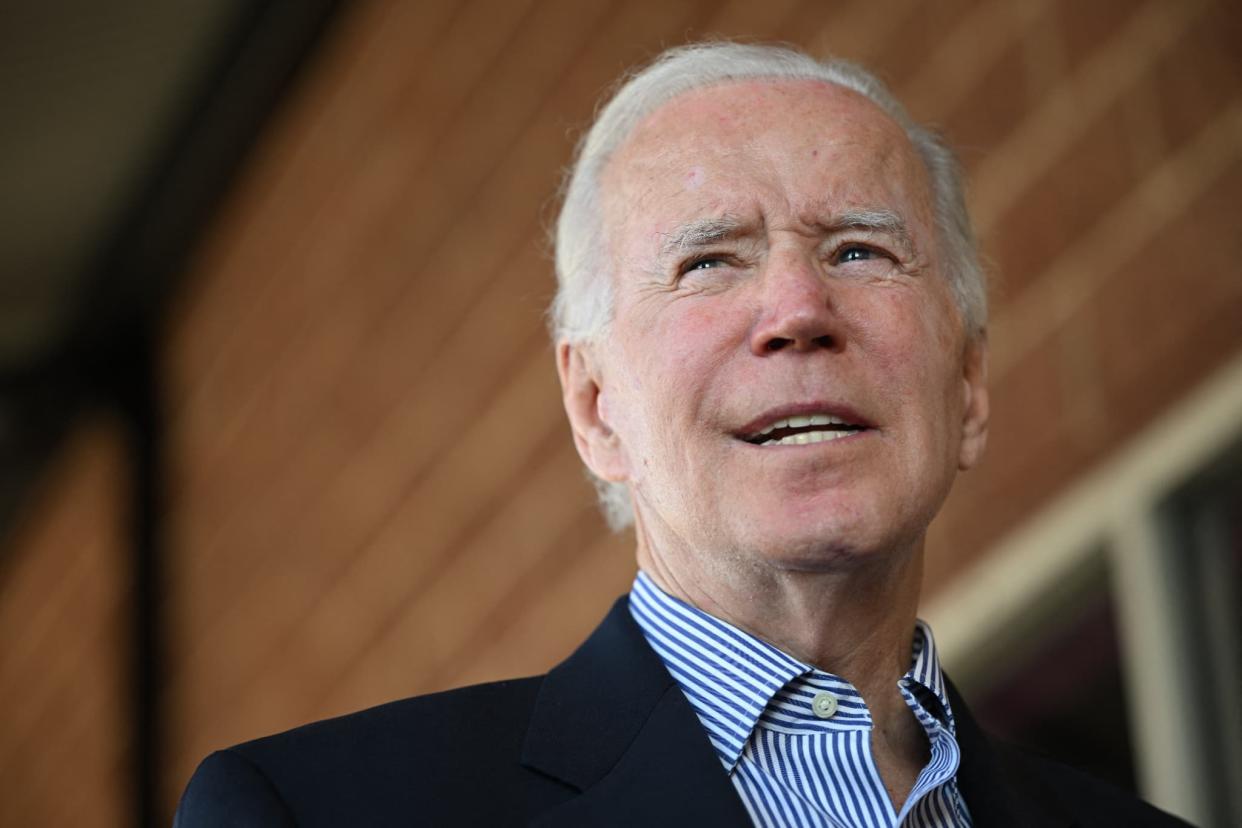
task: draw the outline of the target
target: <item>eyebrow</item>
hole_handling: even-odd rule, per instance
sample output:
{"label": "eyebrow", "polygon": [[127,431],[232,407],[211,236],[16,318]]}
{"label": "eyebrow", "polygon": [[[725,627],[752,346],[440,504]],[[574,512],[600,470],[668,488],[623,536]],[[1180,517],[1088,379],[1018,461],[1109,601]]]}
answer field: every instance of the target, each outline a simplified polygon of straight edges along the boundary
{"label": "eyebrow", "polygon": [[665,235],[660,248],[660,257],[665,258],[678,255],[688,250],[711,245],[738,235],[744,228],[743,223],[730,217],[695,220],[682,225]]}
{"label": "eyebrow", "polygon": [[821,224],[821,228],[830,233],[850,229],[881,233],[893,236],[908,249],[913,249],[913,240],[906,223],[900,215],[888,209],[877,209],[873,210],[848,210]]}
{"label": "eyebrow", "polygon": [[[748,224],[732,217],[727,216],[716,218],[707,218],[690,221],[665,234],[660,247],[659,256],[661,260],[678,256],[689,250],[705,247],[739,236],[749,231]],[[887,209],[869,209],[865,210],[847,210],[824,221],[814,222],[822,231],[830,234],[852,229],[886,234],[894,237],[909,250],[913,250],[913,241],[906,222],[898,213]]]}

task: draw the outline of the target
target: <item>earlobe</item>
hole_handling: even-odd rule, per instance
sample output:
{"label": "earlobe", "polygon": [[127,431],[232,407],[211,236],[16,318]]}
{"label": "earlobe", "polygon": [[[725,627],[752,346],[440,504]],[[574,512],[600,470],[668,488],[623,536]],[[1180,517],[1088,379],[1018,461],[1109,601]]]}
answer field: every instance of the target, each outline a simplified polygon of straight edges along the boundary
{"label": "earlobe", "polygon": [[963,361],[962,385],[964,398],[961,439],[958,462],[959,469],[965,471],[976,465],[982,456],[987,440],[990,410],[987,382],[988,348],[985,334],[979,334],[977,338],[967,343]]}
{"label": "earlobe", "polygon": [[583,462],[597,477],[617,483],[626,479],[623,447],[619,437],[609,420],[605,403],[605,384],[597,361],[588,344],[563,341],[557,343],[557,367],[562,389],[563,404],[572,429],[575,445]]}

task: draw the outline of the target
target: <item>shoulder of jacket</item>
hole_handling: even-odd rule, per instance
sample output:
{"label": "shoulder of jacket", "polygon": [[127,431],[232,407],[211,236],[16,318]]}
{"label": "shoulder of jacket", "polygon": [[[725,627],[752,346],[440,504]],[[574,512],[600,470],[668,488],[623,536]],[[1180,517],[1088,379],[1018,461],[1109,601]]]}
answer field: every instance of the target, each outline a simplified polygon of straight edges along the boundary
{"label": "shoulder of jacket", "polygon": [[[521,799],[516,793],[527,780],[520,764],[521,747],[542,676],[483,684],[400,700],[302,726],[227,748],[205,759],[183,798],[178,828],[200,824],[279,825],[393,824],[416,814],[489,821]],[[289,820],[283,823],[272,815],[279,813]],[[486,789],[492,796],[478,796]]]}
{"label": "shoulder of jacket", "polygon": [[472,731],[486,729],[498,736],[520,723],[523,727],[543,679],[543,675],[474,685],[396,700],[354,712],[313,722],[237,745],[231,749],[254,760],[274,751],[305,750],[319,747],[337,749],[345,745],[359,746],[376,741],[380,744],[400,741],[415,735],[423,743],[442,732],[459,739]]}
{"label": "shoulder of jacket", "polygon": [[994,747],[1006,768],[1011,783],[1031,796],[1043,798],[1084,827],[1125,825],[1137,828],[1191,828],[1188,823],[1159,809],[1130,792],[1081,770],[1014,745],[996,743]]}

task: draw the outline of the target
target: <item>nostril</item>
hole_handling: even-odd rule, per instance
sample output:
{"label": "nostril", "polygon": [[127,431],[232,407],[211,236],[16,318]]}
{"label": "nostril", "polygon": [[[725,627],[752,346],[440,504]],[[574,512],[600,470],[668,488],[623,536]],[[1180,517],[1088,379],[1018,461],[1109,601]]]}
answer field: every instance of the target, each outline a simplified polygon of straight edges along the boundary
{"label": "nostril", "polygon": [[773,338],[768,340],[765,346],[766,350],[775,352],[780,350],[792,343],[792,340],[785,338]]}
{"label": "nostril", "polygon": [[828,349],[832,348],[834,344],[832,337],[827,335],[816,337],[812,340],[817,346]]}

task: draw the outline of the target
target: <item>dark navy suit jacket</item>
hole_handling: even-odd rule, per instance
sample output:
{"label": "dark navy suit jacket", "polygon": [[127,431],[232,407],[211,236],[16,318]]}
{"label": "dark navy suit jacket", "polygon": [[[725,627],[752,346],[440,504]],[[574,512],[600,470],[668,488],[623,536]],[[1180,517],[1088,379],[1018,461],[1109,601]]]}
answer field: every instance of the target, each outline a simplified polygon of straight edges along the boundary
{"label": "dark navy suit jacket", "polygon": [[[487,684],[399,701],[212,753],[198,768],[181,799],[175,828],[214,826],[408,826],[412,825],[663,826],[747,826],[749,819],[691,707],[633,620],[623,597],[591,636],[570,658],[543,676]],[[979,729],[959,695],[950,687],[962,756],[957,782],[977,828],[1173,826],[1184,824],[1111,787],[1068,768],[992,745]]]}

